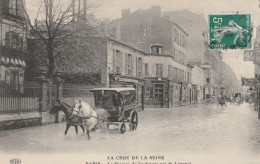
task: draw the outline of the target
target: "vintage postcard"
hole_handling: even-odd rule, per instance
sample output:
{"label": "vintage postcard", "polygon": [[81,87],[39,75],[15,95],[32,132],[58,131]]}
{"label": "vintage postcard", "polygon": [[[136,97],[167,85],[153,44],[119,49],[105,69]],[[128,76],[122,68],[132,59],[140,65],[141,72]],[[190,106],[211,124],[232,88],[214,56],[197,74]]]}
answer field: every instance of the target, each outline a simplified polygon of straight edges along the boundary
{"label": "vintage postcard", "polygon": [[260,16],[260,0],[254,0],[135,0],[0,0],[0,164],[179,164],[260,164]]}

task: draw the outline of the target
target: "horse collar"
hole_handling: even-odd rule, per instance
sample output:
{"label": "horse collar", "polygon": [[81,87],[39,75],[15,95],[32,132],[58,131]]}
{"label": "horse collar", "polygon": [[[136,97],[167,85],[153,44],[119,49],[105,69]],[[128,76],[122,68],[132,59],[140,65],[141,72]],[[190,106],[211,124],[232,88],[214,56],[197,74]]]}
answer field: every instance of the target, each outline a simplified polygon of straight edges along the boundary
{"label": "horse collar", "polygon": [[93,110],[94,109],[90,108],[91,110],[90,114],[86,117],[86,119],[90,119],[92,116]]}

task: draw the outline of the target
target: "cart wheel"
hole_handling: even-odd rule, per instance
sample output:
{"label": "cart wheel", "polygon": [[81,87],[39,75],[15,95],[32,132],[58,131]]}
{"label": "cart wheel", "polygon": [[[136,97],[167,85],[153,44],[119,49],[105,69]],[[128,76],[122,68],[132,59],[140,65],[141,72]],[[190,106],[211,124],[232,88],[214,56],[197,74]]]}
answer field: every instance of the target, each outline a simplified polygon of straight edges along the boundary
{"label": "cart wheel", "polygon": [[132,131],[137,129],[138,121],[138,117],[137,112],[133,110],[131,113],[130,118],[129,127],[130,125],[130,131]]}
{"label": "cart wheel", "polygon": [[120,134],[123,134],[126,130],[125,123],[123,122],[121,122],[119,126]]}

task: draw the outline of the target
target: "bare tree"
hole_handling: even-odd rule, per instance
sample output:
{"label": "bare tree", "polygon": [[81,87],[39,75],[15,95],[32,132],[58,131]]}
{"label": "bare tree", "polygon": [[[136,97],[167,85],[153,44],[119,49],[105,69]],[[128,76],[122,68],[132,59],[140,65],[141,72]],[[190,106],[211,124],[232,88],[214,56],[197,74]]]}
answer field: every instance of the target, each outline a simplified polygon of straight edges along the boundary
{"label": "bare tree", "polygon": [[[85,41],[81,42],[86,44],[84,46],[79,44],[79,39],[86,40],[87,35],[99,27],[98,23],[93,24],[89,24],[86,20],[86,0],[82,1],[84,6],[80,8],[80,4],[75,5],[76,0],[71,0],[67,1],[61,0],[43,0],[38,10],[35,20],[33,24],[29,17],[28,13],[25,13],[28,19],[28,23],[30,28],[31,35],[36,39],[43,43],[44,51],[46,52],[48,71],[49,75],[52,76],[55,70],[55,62],[60,61],[63,59],[70,59],[74,56],[71,56],[76,53],[77,57],[74,60],[79,63],[87,59],[85,53],[87,48],[91,47],[90,44]],[[80,45],[86,49],[84,50],[80,49],[75,51]]]}

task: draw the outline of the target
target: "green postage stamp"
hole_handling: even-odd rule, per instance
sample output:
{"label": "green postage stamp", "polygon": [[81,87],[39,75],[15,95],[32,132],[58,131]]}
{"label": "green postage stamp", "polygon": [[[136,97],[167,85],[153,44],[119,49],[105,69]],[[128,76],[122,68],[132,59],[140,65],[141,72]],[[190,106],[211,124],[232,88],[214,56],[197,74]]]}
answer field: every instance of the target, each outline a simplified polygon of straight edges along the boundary
{"label": "green postage stamp", "polygon": [[252,49],[252,44],[251,40],[252,36],[251,17],[251,14],[247,14],[243,13],[242,14],[236,13],[224,13],[220,14],[211,14],[208,16],[209,20],[209,48],[212,49]]}

